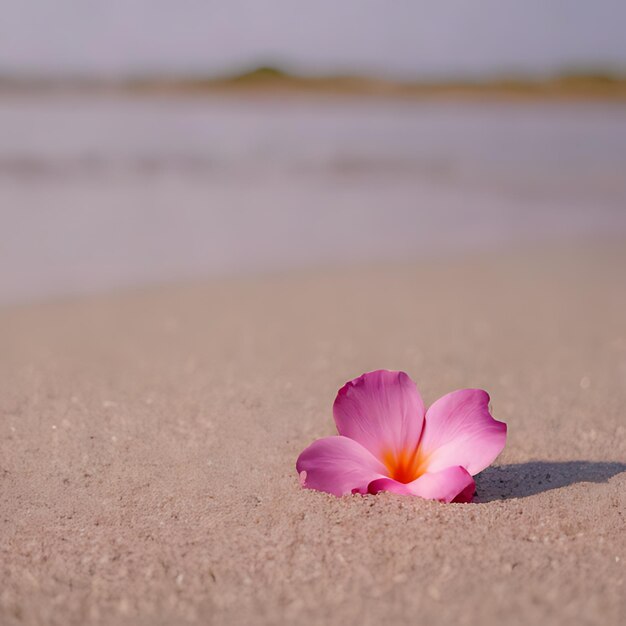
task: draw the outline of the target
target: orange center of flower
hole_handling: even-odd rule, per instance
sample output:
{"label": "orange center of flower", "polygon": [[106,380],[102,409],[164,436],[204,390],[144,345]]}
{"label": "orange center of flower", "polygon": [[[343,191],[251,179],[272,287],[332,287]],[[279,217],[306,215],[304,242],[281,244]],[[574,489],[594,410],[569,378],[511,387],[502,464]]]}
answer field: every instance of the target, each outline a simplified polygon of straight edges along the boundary
{"label": "orange center of flower", "polygon": [[409,483],[421,476],[426,471],[427,463],[427,457],[422,454],[419,448],[411,450],[403,449],[398,452],[390,451],[383,455],[383,461],[389,473],[389,477],[401,483]]}

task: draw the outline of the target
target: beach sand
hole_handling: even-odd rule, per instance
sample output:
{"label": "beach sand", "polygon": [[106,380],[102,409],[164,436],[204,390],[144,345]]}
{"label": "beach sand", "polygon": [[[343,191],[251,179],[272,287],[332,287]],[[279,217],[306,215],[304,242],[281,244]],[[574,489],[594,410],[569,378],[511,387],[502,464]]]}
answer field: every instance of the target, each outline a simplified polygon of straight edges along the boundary
{"label": "beach sand", "polygon": [[[626,613],[626,288],[626,246],[617,243],[508,251],[454,260],[311,271],[219,280],[10,307],[0,310],[0,620],[1,624],[344,624],[619,624]],[[316,438],[335,433],[331,409],[337,389],[347,380],[377,368],[403,369],[415,379],[427,404],[457,387],[483,387],[491,394],[494,416],[510,425],[507,446],[494,465],[478,476],[475,503],[450,505],[387,494],[338,498],[301,488],[294,468],[298,453]]]}

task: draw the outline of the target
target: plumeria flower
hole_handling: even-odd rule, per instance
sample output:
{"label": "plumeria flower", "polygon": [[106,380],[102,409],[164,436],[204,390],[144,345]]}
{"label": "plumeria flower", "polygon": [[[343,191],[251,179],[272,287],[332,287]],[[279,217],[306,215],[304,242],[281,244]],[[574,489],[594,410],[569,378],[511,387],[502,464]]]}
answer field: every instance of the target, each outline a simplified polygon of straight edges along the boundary
{"label": "plumeria flower", "polygon": [[474,476],[492,463],[505,446],[507,424],[494,420],[489,411],[489,395],[481,389],[462,389],[443,396],[426,411],[417,387],[405,372],[379,370],[365,374],[347,383],[339,391],[334,403],[333,414],[339,435],[318,439],[301,453],[296,464],[302,486],[336,495],[377,493],[383,491],[449,502],[470,502],[475,492]]}

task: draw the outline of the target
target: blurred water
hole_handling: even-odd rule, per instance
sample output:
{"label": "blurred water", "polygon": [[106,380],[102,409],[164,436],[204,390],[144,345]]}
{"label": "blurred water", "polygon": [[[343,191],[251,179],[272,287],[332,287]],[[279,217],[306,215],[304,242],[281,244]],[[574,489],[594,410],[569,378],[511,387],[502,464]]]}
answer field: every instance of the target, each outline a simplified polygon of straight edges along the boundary
{"label": "blurred water", "polygon": [[626,107],[617,104],[543,103],[448,103],[350,99],[210,98],[135,98],[115,96],[4,96],[0,103],[0,302],[12,301],[210,275],[348,263],[411,259],[527,242],[626,233]]}

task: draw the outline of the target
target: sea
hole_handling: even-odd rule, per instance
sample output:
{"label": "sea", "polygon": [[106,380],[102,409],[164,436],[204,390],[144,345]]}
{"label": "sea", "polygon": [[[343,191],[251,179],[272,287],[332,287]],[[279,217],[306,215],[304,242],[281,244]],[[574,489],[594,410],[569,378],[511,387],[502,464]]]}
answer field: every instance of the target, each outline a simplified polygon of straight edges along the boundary
{"label": "sea", "polygon": [[408,100],[351,96],[274,94],[133,95],[114,93],[0,94],[0,305],[205,278],[413,261],[553,243],[626,236],[626,107],[625,103],[456,99]]}

